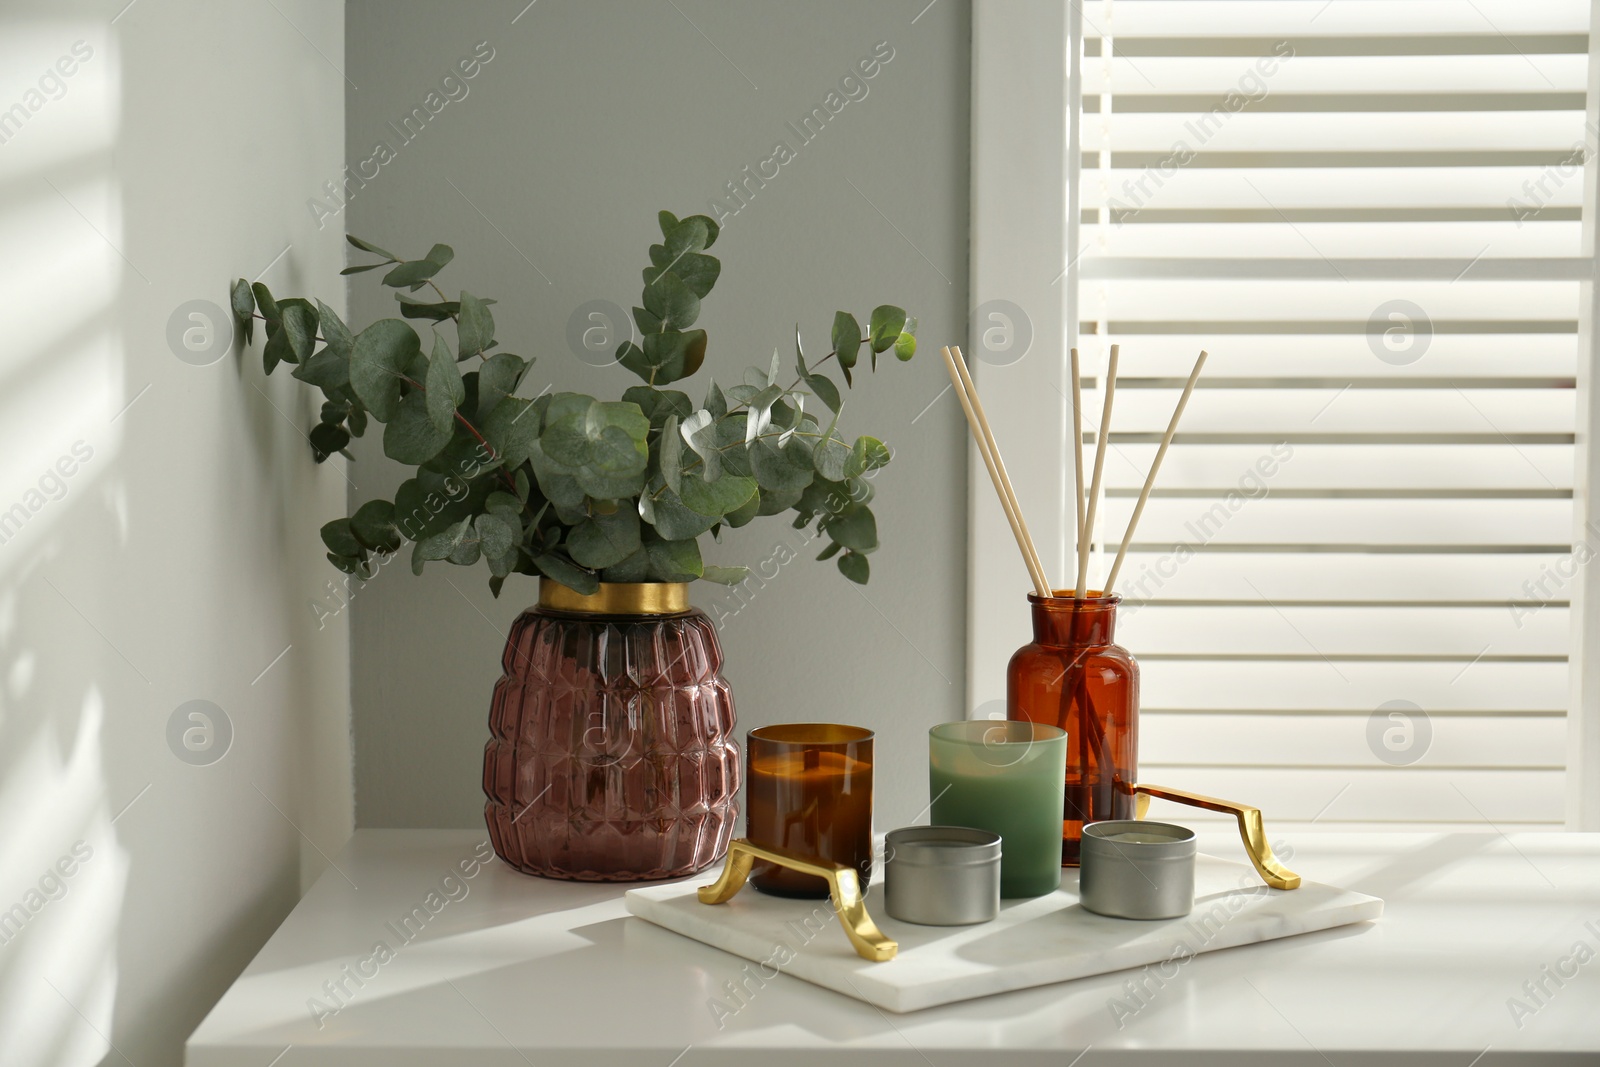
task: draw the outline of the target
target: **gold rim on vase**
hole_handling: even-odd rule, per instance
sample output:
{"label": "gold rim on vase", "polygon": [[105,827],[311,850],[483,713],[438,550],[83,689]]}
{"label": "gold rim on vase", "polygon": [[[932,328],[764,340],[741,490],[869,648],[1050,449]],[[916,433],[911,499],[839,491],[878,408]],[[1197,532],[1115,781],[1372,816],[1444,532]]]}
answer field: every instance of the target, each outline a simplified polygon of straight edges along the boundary
{"label": "gold rim on vase", "polygon": [[543,609],[574,614],[629,615],[678,615],[689,611],[688,584],[681,582],[601,583],[594,594],[583,594],[549,578],[540,577],[538,606]]}

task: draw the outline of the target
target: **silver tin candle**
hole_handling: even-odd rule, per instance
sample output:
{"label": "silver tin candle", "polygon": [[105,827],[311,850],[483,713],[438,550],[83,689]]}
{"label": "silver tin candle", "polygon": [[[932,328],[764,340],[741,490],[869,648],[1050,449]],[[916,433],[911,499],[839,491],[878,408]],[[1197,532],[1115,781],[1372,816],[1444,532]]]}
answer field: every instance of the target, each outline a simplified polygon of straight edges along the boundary
{"label": "silver tin candle", "polygon": [[1193,909],[1196,839],[1193,831],[1176,824],[1127,820],[1093,822],[1083,827],[1079,884],[1080,901],[1085,909],[1105,916],[1145,920],[1178,918],[1189,914]]}
{"label": "silver tin candle", "polygon": [[989,831],[962,827],[922,826],[897,829],[887,834],[884,885],[886,911],[895,919],[916,924],[942,926],[968,925],[995,920],[1000,906],[1001,836]]}

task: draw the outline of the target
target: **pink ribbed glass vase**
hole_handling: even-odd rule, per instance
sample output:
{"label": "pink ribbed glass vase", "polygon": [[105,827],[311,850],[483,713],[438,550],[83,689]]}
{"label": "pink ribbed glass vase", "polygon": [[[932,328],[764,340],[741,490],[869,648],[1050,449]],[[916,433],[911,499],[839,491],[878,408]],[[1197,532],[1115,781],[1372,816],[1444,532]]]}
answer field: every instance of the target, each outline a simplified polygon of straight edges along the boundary
{"label": "pink ribbed glass vase", "polygon": [[720,671],[722,653],[711,620],[687,604],[686,585],[665,583],[604,583],[589,597],[543,579],[539,605],[523,613],[512,626],[493,700],[484,769],[485,813],[493,848],[505,862],[527,873],[569,880],[622,882],[672,878],[696,872],[724,856],[737,818],[741,767],[732,694]]}

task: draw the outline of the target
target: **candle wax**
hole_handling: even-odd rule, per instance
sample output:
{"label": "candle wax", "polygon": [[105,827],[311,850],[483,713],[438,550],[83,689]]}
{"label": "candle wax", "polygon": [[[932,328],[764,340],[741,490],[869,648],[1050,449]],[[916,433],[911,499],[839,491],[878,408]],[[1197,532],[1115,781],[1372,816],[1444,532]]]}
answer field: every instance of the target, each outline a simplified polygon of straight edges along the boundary
{"label": "candle wax", "polygon": [[1157,844],[1168,844],[1176,841],[1173,837],[1161,834],[1129,831],[1100,837],[1101,840],[1120,843]]}
{"label": "candle wax", "polygon": [[[872,789],[872,762],[853,758],[843,752],[809,748],[753,755],[748,762],[747,836],[757,843],[774,845],[851,866],[857,869],[863,890],[868,883],[872,861],[871,813]],[[828,888],[823,880],[763,863],[758,863],[751,879],[762,891],[814,898],[826,897]]]}

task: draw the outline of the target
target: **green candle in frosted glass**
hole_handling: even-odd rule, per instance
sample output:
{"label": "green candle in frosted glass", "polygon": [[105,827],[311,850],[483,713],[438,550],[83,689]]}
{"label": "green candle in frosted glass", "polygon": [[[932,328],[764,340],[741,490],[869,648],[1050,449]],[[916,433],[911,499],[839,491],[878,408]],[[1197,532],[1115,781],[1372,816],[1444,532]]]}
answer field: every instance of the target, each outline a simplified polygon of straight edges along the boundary
{"label": "green candle in frosted glass", "polygon": [[1061,728],[1022,721],[974,720],[941,724],[930,729],[930,770],[931,822],[935,825],[974,827],[1001,835],[1001,897],[1036,897],[1059,889],[1061,876],[1061,846],[1067,734]]}

